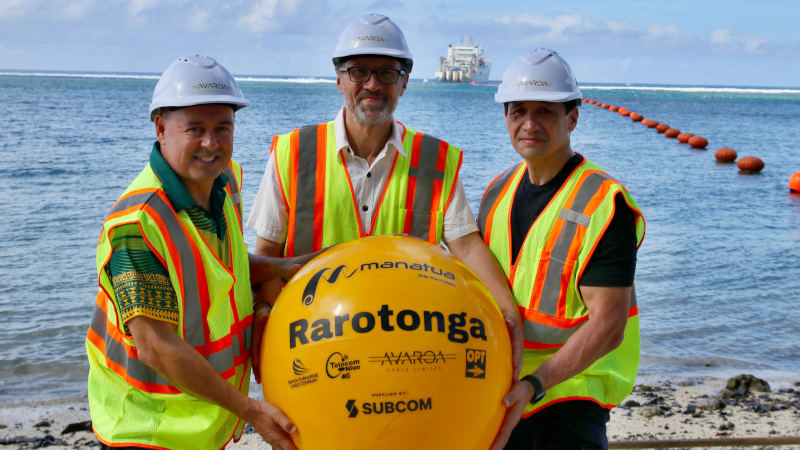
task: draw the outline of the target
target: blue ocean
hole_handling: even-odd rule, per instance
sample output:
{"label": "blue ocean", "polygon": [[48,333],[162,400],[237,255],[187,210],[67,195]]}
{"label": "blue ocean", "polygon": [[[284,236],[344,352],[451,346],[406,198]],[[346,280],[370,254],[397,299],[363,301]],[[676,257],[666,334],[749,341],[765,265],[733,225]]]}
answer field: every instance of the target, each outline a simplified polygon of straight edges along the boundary
{"label": "blue ocean", "polygon": [[[637,259],[636,288],[640,311],[642,344],[640,380],[683,379],[702,376],[726,377],[748,372],[778,384],[798,379],[800,365],[800,196],[789,194],[788,179],[800,169],[800,88],[605,85],[584,83],[583,97],[631,109],[649,118],[708,138],[708,150],[695,150],[616,113],[588,104],[581,107],[578,126],[572,136],[572,148],[600,165],[629,188],[644,213],[648,229]],[[0,171],[0,405],[85,396],[88,365],[83,347],[96,293],[95,247],[103,219],[114,201],[147,161],[155,130],[148,119],[148,107],[157,74],[0,73],[0,95],[5,125],[0,130],[3,164]],[[394,116],[406,125],[449,141],[464,150],[462,177],[474,213],[488,183],[505,168],[519,161],[505,130],[502,106],[493,103],[494,86],[447,85],[412,79]],[[271,136],[307,124],[331,120],[343,103],[332,79],[240,76],[240,86],[253,105],[237,113],[235,159],[243,165],[245,216],[249,210],[266,163]],[[712,153],[719,147],[732,147],[742,156],[755,155],[766,163],[758,175],[740,173],[735,164],[717,163]],[[247,243],[255,244],[255,232],[245,229]]]}

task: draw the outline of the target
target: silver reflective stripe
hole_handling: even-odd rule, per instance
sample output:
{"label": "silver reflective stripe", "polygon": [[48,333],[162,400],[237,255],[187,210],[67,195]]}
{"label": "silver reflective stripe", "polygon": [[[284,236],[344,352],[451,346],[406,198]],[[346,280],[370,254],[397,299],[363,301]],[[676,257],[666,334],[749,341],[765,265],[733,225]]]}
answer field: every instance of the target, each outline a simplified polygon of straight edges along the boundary
{"label": "silver reflective stripe", "polygon": [[[539,303],[538,311],[546,315],[556,316],[561,287],[561,278],[569,250],[577,230],[578,223],[571,221],[565,221],[551,253]],[[598,191],[605,180],[610,178],[607,174],[599,173],[593,173],[587,177],[581,185],[574,199],[571,210],[576,213],[582,215],[589,202]]]}
{"label": "silver reflective stripe", "polygon": [[578,212],[566,209],[562,209],[558,217],[567,221],[574,222],[587,228],[592,218],[590,217]]}
{"label": "silver reflective stripe", "polygon": [[128,375],[138,381],[145,383],[152,383],[167,386],[171,384],[163,378],[154,370],[136,358],[129,358],[124,346],[112,338],[107,332],[106,324],[107,320],[106,313],[100,308],[96,306],[95,311],[91,324],[91,328],[96,334],[104,339],[105,347],[105,354],[107,358],[124,367]]}
{"label": "silver reflective stripe", "polygon": [[502,190],[519,167],[519,165],[515,165],[505,170],[494,182],[489,188],[480,204],[478,218],[478,224],[481,235],[485,237],[486,223],[489,213],[497,200]]}
{"label": "silver reflective stripe", "polygon": [[559,328],[523,319],[524,331],[525,340],[545,344],[555,345],[562,344],[576,331],[585,323],[585,321],[571,328]]}
{"label": "silver reflective stripe", "polygon": [[434,180],[444,180],[444,170],[437,170],[437,164],[439,153],[440,140],[427,135],[422,135],[419,152],[418,167],[409,167],[409,177],[417,177],[412,209],[412,218],[410,234],[429,241],[433,190],[434,186]]}
{"label": "silver reflective stripe", "polygon": [[312,252],[314,227],[317,161],[317,125],[310,125],[299,129],[299,149],[297,173],[297,186],[295,212],[294,249],[295,256]]}

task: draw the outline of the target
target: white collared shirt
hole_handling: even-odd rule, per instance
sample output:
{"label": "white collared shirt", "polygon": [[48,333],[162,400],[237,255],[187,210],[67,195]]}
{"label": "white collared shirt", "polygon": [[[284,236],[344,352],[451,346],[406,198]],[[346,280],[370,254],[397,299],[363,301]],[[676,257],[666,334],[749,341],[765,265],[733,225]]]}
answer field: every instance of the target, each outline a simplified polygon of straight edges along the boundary
{"label": "white collared shirt", "polygon": [[[406,156],[402,144],[403,126],[394,121],[392,134],[371,165],[363,158],[356,155],[348,144],[344,122],[344,106],[334,119],[334,129],[336,146],[346,164],[357,203],[362,226],[365,232],[370,230],[373,216],[390,173],[396,151]],[[287,206],[284,202],[273,154],[268,162],[246,226],[254,229],[260,237],[273,242],[282,243],[286,241],[288,218]],[[445,213],[442,236],[444,242],[448,243],[478,230],[465,193],[460,177],[457,177],[451,202]]]}

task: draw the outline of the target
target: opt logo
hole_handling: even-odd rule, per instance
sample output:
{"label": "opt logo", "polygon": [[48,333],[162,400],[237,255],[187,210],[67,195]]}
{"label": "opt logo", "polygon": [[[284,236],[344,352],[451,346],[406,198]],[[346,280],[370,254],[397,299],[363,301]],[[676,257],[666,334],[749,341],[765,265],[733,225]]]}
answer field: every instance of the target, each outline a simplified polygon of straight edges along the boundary
{"label": "opt logo", "polygon": [[357,416],[358,414],[358,409],[356,405],[356,400],[354,399],[348,399],[345,406],[349,413],[349,418],[353,418]]}

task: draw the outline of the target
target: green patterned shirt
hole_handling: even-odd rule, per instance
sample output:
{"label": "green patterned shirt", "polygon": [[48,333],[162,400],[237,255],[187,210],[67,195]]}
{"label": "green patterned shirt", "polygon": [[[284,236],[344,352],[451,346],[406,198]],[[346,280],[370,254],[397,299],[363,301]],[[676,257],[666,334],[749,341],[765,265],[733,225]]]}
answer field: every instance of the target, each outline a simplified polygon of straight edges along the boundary
{"label": "green patterned shirt", "polygon": [[[177,324],[179,319],[179,308],[178,299],[171,282],[167,268],[149,248],[137,223],[119,225],[111,230],[110,239],[113,251],[110,260],[105,269],[108,273],[113,285],[124,324],[133,317],[142,315],[153,319]],[[157,178],[161,181],[165,192],[177,213],[185,209],[195,227],[211,249],[223,263],[230,266],[230,254],[227,236],[227,226],[224,215],[223,208],[226,195],[225,186],[228,178],[221,173],[214,182],[211,195],[211,212],[196,204],[162,156],[158,142],[155,142],[150,155],[150,166]]]}

